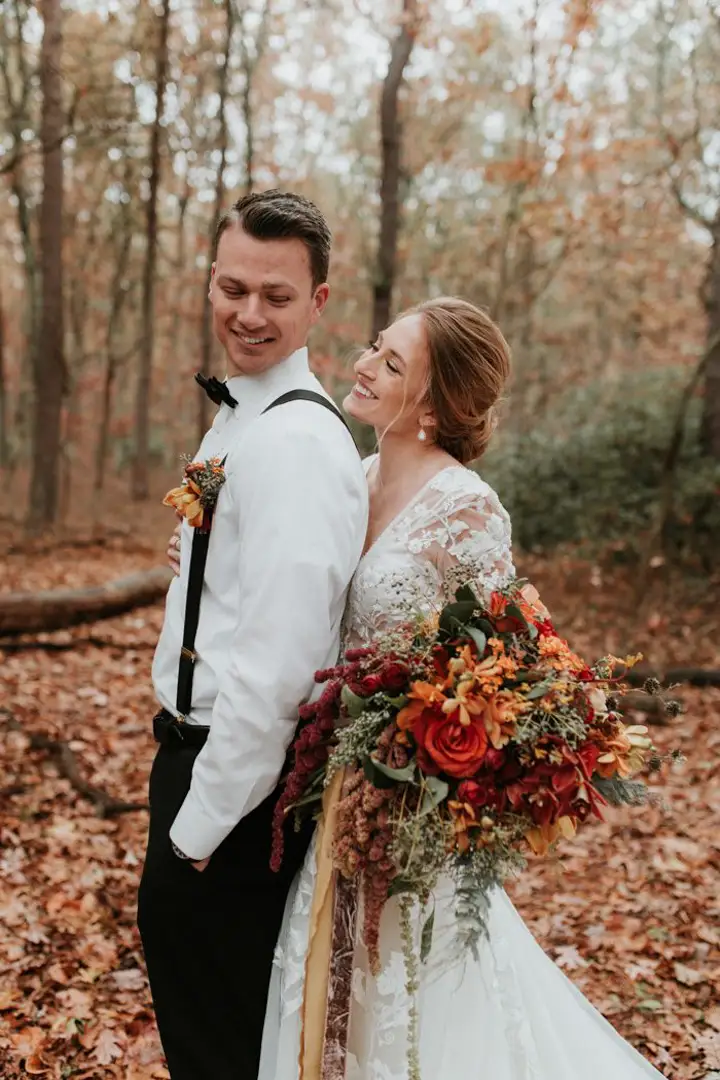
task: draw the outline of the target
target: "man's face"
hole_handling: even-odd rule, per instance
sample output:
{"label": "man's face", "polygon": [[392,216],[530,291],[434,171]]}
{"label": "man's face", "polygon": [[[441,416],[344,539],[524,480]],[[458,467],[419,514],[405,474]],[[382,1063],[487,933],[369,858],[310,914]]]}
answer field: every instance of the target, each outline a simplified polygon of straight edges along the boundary
{"label": "man's face", "polygon": [[239,225],[228,227],[221,237],[211,277],[210,296],[213,313],[213,329],[227,356],[228,376],[260,373],[272,367],[306,344],[310,329],[322,314],[329,292],[327,283],[313,288],[309,251],[300,239],[259,240],[249,235]]}

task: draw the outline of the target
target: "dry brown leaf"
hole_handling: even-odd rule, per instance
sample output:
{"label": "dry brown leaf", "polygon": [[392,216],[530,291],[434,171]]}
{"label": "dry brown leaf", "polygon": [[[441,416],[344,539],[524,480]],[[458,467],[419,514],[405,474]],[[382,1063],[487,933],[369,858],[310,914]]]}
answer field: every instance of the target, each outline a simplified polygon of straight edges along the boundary
{"label": "dry brown leaf", "polygon": [[49,1073],[53,1068],[52,1064],[47,1061],[36,1052],[26,1059],[24,1066],[25,1072],[30,1075],[43,1075]]}

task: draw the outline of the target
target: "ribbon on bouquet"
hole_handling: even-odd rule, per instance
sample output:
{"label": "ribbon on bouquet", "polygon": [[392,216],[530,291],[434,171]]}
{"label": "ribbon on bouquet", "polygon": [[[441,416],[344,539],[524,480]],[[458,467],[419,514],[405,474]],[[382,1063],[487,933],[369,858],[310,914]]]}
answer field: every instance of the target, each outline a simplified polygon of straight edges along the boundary
{"label": "ribbon on bouquet", "polygon": [[356,884],[345,880],[333,867],[333,845],[338,805],[342,797],[345,773],[342,769],[335,774],[323,797],[323,812],[318,828],[316,851],[316,876],[310,918],[308,950],[306,956],[299,1061],[299,1080],[343,1080],[345,1073],[358,896]]}

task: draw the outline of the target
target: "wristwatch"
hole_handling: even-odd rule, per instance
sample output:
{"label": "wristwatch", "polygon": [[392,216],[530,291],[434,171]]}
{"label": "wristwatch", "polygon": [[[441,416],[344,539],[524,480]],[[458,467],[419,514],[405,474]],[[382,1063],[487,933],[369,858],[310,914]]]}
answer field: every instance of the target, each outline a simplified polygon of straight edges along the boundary
{"label": "wristwatch", "polygon": [[192,861],[190,856],[184,853],[175,843],[171,841],[171,845],[173,853],[180,859],[188,861]]}

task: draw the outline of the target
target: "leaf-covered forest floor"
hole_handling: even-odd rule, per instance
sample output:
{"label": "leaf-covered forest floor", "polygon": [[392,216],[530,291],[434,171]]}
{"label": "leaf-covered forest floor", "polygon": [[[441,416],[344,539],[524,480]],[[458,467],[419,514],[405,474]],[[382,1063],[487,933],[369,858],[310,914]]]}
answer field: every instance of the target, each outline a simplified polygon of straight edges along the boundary
{"label": "leaf-covered forest floor", "polygon": [[[166,1077],[134,922],[136,888],[143,856],[147,812],[141,809],[104,817],[60,772],[71,761],[82,780],[124,802],[144,802],[153,748],[149,726],[154,707],[148,672],[162,616],[162,604],[88,626],[34,637],[55,648],[26,647],[26,638],[0,650],[0,1073],[7,1080],[25,1075],[132,1080]],[[651,732],[659,749],[680,748],[686,761],[664,769],[654,782],[664,793],[665,805],[640,811],[611,810],[605,823],[588,825],[554,857],[534,864],[509,891],[538,941],[614,1026],[672,1080],[700,1080],[720,1069],[720,689],[682,687],[678,691],[686,712]],[[589,660],[606,651],[642,651],[651,665],[720,667],[719,582],[683,579],[658,566],[640,603],[633,567],[605,568],[572,555],[520,560],[520,571],[536,583],[562,631]],[[164,517],[155,544],[139,548],[128,535],[113,535],[103,543],[5,550],[0,592],[99,583],[158,563],[168,517]],[[62,756],[41,738],[63,741]]]}

